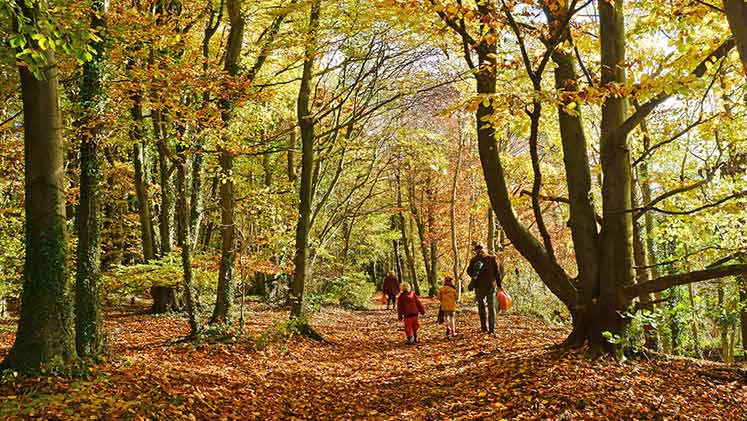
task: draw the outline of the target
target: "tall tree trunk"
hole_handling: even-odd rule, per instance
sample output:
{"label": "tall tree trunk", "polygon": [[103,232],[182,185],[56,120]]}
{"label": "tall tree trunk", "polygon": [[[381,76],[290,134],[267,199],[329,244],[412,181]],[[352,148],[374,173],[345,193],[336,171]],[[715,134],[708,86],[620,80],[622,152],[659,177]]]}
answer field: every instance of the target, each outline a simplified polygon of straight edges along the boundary
{"label": "tall tree trunk", "polygon": [[[417,270],[416,247],[415,240],[414,238],[416,229],[414,225],[414,218],[408,218],[408,237],[410,238],[412,258],[413,260],[413,270],[417,275],[416,268]],[[419,280],[417,276],[413,278],[413,290],[419,295],[421,295],[421,290],[419,284]],[[428,263],[424,263],[424,265]]]}
{"label": "tall tree trunk", "polygon": [[[80,150],[80,189],[77,222],[78,239],[75,302],[76,347],[79,358],[96,358],[104,351],[105,337],[101,307],[100,238],[99,180],[100,176],[99,154],[98,147],[101,140],[99,114],[106,105],[106,100],[102,85],[102,72],[104,48],[104,40],[99,40],[92,45],[96,52],[91,60],[83,65],[83,72],[80,90],[80,101],[83,112],[78,127],[82,127]],[[95,0],[92,4],[91,28],[101,35],[105,25],[105,4],[103,0]]]}
{"label": "tall tree trunk", "polygon": [[[505,174],[499,154],[494,126],[484,123],[493,119],[493,107],[492,100],[480,101],[475,116],[475,122],[481,165],[491,204],[501,225],[514,246],[527,260],[552,292],[572,310],[576,299],[576,292],[569,278],[559,266],[551,260],[542,246],[518,220],[512,207]],[[493,40],[498,38],[497,30],[488,25],[483,25],[484,35],[476,49],[479,61],[478,67],[474,70],[477,90],[478,94],[482,94],[491,99],[496,93],[496,76],[492,70],[496,66],[497,47]],[[480,3],[478,9],[481,15],[489,18],[495,15],[494,6],[490,3]]]}
{"label": "tall tree trunk", "polygon": [[[221,178],[220,194],[221,220],[221,255],[216,302],[210,323],[229,323],[231,319],[231,310],[233,306],[234,290],[233,268],[235,259],[235,236],[234,213],[235,206],[233,176],[233,153],[227,149],[223,149],[220,156]],[[230,29],[224,65],[224,70],[231,76],[236,76],[239,72],[239,61],[243,40],[245,22],[242,12],[242,0],[228,0],[226,5],[230,21]],[[222,102],[222,115],[223,123],[227,127],[232,117],[233,109],[233,101],[229,98]]]}
{"label": "tall tree trunk", "polygon": [[697,309],[697,304],[695,298],[695,294],[694,287],[691,282],[688,286],[688,295],[691,309],[693,316],[690,324],[694,349],[695,353],[698,357],[698,358],[702,358],[702,350],[700,344],[700,338],[698,322],[699,321],[699,317]]}
{"label": "tall tree trunk", "polygon": [[747,76],[747,3],[743,0],[723,0],[724,9],[731,31],[734,36],[737,48],[742,64],[744,74]]}
{"label": "tall tree trunk", "polygon": [[[408,185],[408,199],[412,216],[411,222],[413,219],[416,226],[424,268],[425,268],[426,280],[429,285],[432,285],[431,275],[432,276],[431,262],[429,256],[429,248],[426,241],[426,228],[415,200],[415,186],[411,179]],[[419,285],[415,282],[417,286],[416,292],[420,294]],[[429,295],[432,296],[430,292],[431,288],[429,286]]]}
{"label": "tall tree trunk", "polygon": [[230,323],[233,304],[235,284],[234,280],[235,236],[234,213],[235,205],[232,173],[233,169],[233,157],[230,151],[223,150],[219,159],[223,179],[221,184],[219,202],[221,210],[221,258],[215,307],[210,323]]}
{"label": "tall tree trunk", "polygon": [[[426,243],[426,238],[425,227],[421,219],[414,214],[413,213],[413,217],[417,231],[421,254],[423,261],[426,277],[426,281],[430,286],[431,282],[431,263],[429,257],[428,250],[428,246]],[[430,294],[430,288],[429,290],[429,296]]]}
{"label": "tall tree trunk", "polygon": [[[700,346],[699,321],[699,317],[697,309],[697,304],[695,298],[695,293],[693,284],[691,283],[687,285],[689,302],[691,307],[692,320],[690,322],[690,326],[695,354],[700,358],[702,358],[702,350]],[[689,255],[689,248],[687,244],[685,244],[684,251],[686,255]],[[690,260],[686,261],[687,270],[691,271]]]}
{"label": "tall tree trunk", "polygon": [[487,250],[491,251],[491,252],[495,250],[496,234],[495,224],[494,219],[494,213],[491,207],[488,207],[487,212],[487,241],[486,246]]}
{"label": "tall tree trunk", "polygon": [[288,181],[294,185],[297,179],[296,162],[296,150],[298,146],[297,143],[295,125],[290,133],[288,141],[287,157],[286,161],[287,167],[286,169]]}
{"label": "tall tree trunk", "polygon": [[[157,104],[151,111],[158,152],[158,162],[161,190],[160,194],[161,200],[159,218],[160,248],[161,256],[167,256],[172,250],[172,242],[174,230],[173,218],[175,209],[172,175],[175,164],[171,164],[165,130],[165,125],[162,119],[162,113]],[[150,312],[154,314],[158,314],[181,310],[180,301],[177,296],[176,288],[169,286],[157,285],[150,288],[150,293],[153,303]]]}
{"label": "tall tree trunk", "polygon": [[308,268],[307,263],[309,251],[308,242],[311,227],[310,224],[311,208],[313,196],[312,185],[312,173],[314,165],[315,122],[311,113],[311,84],[313,76],[314,61],[316,57],[321,4],[321,0],[312,0],[309,17],[309,32],[307,36],[302,74],[297,103],[297,115],[302,141],[301,173],[299,195],[299,215],[296,230],[296,241],[294,262],[295,267],[290,294],[291,308],[290,317],[299,317],[303,315],[304,289]]}
{"label": "tall tree trunk", "polygon": [[[636,283],[642,284],[649,281],[647,266],[648,262],[645,249],[641,224],[640,219],[636,219],[633,223],[633,250],[635,266]],[[657,330],[648,323],[643,326],[645,339],[645,347],[654,350],[658,350],[658,343]],[[651,312],[654,310],[651,294],[646,293],[638,297],[641,305],[641,309]],[[632,204],[637,207],[642,206],[637,190],[634,183],[631,189],[632,199]]]}
{"label": "tall tree trunk", "polygon": [[189,219],[191,239],[190,242],[194,251],[199,246],[200,232],[200,227],[202,226],[203,208],[202,181],[203,162],[204,158],[202,152],[197,152],[193,157],[192,162],[191,179],[190,204],[190,214]]}
{"label": "tall tree trunk", "polygon": [[[620,290],[633,284],[632,233],[631,196],[631,170],[629,148],[626,132],[620,129],[627,116],[627,99],[622,96],[614,97],[609,95],[602,106],[602,114],[600,150],[603,176],[602,192],[603,204],[603,219],[600,237],[602,253],[600,271],[600,307],[613,310],[606,330],[614,332],[622,332],[626,321],[619,315],[619,311],[625,308],[628,303],[621,301]],[[604,0],[599,0],[600,29],[602,74],[601,79],[602,85],[613,84],[625,85],[625,45],[623,11],[623,0],[611,3]]]}
{"label": "tall tree trunk", "polygon": [[454,284],[458,286],[458,295],[461,296],[461,266],[457,235],[456,220],[457,190],[462,163],[463,141],[461,132],[462,128],[461,121],[458,120],[459,124],[459,128],[457,156],[454,175],[452,179],[450,203],[450,228],[453,264],[452,269]]}
{"label": "tall tree trunk", "polygon": [[435,195],[433,188],[432,180],[429,176],[427,187],[428,213],[427,217],[429,241],[430,269],[428,276],[429,286],[429,296],[432,297],[436,295],[438,288],[438,243],[435,231],[435,213],[434,208],[435,200]]}
{"label": "tall tree trunk", "polygon": [[[396,270],[397,276],[400,282],[405,282],[404,273],[402,261],[400,252],[399,241],[393,237],[392,241],[394,261],[394,265]],[[390,217],[390,227],[393,232],[398,229],[397,217],[393,213]]]}
{"label": "tall tree trunk", "polygon": [[[58,69],[52,50],[40,48],[36,41],[27,36],[27,45],[37,49],[44,56],[46,65],[41,79],[36,79],[29,68],[25,65],[19,66],[24,119],[25,179],[25,231],[26,247],[23,288],[21,296],[20,316],[14,344],[3,361],[2,367],[25,372],[37,371],[45,367],[66,371],[77,359],[74,337],[72,307],[67,262],[67,242],[65,214],[64,146],[61,132],[62,120],[59,107],[58,88]],[[37,23],[40,4],[17,1],[16,5],[28,22]]]}
{"label": "tall tree trunk", "polygon": [[417,276],[414,259],[414,244],[409,241],[404,213],[401,210],[398,214],[398,225],[401,232],[402,247],[403,247],[407,265],[409,282],[414,285],[417,284]]}
{"label": "tall tree trunk", "polygon": [[172,218],[174,211],[174,196],[172,179],[171,175],[172,171],[168,154],[166,141],[162,132],[163,126],[160,119],[160,111],[154,109],[151,110],[154,128],[157,138],[158,159],[160,182],[160,208],[159,219],[160,251],[162,256],[170,254],[173,236],[173,227]]}
{"label": "tall tree trunk", "polygon": [[264,173],[263,183],[266,188],[271,189],[273,184],[272,157],[271,153],[264,153],[262,161],[262,165]]}
{"label": "tall tree trunk", "polygon": [[413,286],[417,285],[417,275],[415,267],[414,250],[415,247],[413,242],[408,238],[406,220],[403,210],[401,178],[398,170],[395,175],[397,184],[396,189],[397,201],[397,205],[399,209],[398,218],[398,223],[401,233],[402,245],[404,249],[410,281]]}
{"label": "tall tree trunk", "polygon": [[[642,234],[645,240],[645,246],[647,261],[649,268],[649,279],[655,279],[660,277],[660,273],[654,236],[655,220],[652,212],[646,212],[643,216],[643,223],[644,231]],[[649,179],[648,162],[644,160],[639,163],[637,169],[642,201],[643,206],[648,205],[652,199],[652,193],[651,184]],[[651,140],[645,119],[641,124],[642,137],[644,150],[648,150],[651,146]],[[658,335],[661,339],[661,348],[664,353],[672,353],[672,347],[669,340],[669,336],[661,333],[661,329],[659,329]],[[662,306],[661,301],[662,297],[661,293],[655,293],[655,301],[659,302],[658,306]]]}
{"label": "tall tree trunk", "polygon": [[134,124],[132,130],[131,139],[136,142],[132,152],[134,171],[135,172],[134,179],[135,189],[138,202],[138,213],[140,225],[141,237],[141,244],[143,252],[143,260],[147,262],[156,258],[156,249],[155,240],[150,203],[150,196],[145,175],[145,146],[141,143],[142,135],[142,109],[139,103],[139,95],[131,110]]}
{"label": "tall tree trunk", "polygon": [[740,309],[740,321],[742,345],[743,354],[747,356],[747,272],[743,272],[737,279],[739,292],[739,299],[741,304]]}
{"label": "tall tree trunk", "polygon": [[[726,363],[731,363],[729,354],[730,350],[728,333],[729,334],[730,323],[729,323],[724,320],[720,320],[719,324],[721,351],[722,361]],[[717,306],[721,311],[725,311],[725,305],[724,294],[725,296],[723,281],[718,279],[716,287],[717,287]]]}
{"label": "tall tree trunk", "polygon": [[187,159],[183,152],[178,154],[177,161],[174,163],[177,167],[177,210],[178,244],[181,249],[181,255],[185,304],[188,316],[190,328],[190,336],[193,337],[199,333],[199,320],[196,311],[194,290],[192,283],[191,244],[189,212],[187,186]]}

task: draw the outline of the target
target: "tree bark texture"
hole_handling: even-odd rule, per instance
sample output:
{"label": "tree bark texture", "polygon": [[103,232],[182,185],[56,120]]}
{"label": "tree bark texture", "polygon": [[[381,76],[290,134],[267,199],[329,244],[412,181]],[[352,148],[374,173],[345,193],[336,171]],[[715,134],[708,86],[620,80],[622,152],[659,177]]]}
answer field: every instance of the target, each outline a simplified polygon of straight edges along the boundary
{"label": "tree bark texture", "polygon": [[724,11],[726,15],[731,31],[734,36],[737,48],[742,64],[745,75],[747,78],[747,3],[743,0],[723,0]]}
{"label": "tree bark texture", "polygon": [[173,226],[174,200],[172,177],[171,178],[172,170],[169,158],[167,142],[162,132],[163,128],[160,118],[160,110],[151,110],[154,128],[157,138],[158,160],[160,183],[160,208],[159,219],[160,251],[162,256],[170,254],[173,236]]}
{"label": "tree bark texture", "polygon": [[[80,158],[80,187],[78,213],[76,221],[78,238],[75,302],[76,349],[79,357],[87,359],[96,358],[104,352],[105,338],[101,306],[100,236],[101,226],[99,203],[99,182],[100,178],[99,149],[101,123],[98,119],[107,104],[102,84],[102,69],[104,62],[104,40],[99,40],[92,45],[96,52],[91,61],[84,63],[80,93],[80,104],[83,112],[78,125],[81,129]],[[101,35],[105,25],[103,17],[106,12],[104,1],[97,0],[92,3],[93,11],[91,19],[91,27]]]}
{"label": "tree bark texture", "polygon": [[[229,150],[223,149],[220,156],[221,180],[219,201],[221,210],[221,256],[216,301],[210,323],[229,323],[231,319],[231,311],[233,306],[234,290],[234,277],[233,269],[235,258],[235,231],[234,218],[235,206],[233,176],[233,153]],[[227,0],[226,5],[230,22],[230,28],[224,65],[224,71],[231,76],[236,76],[239,72],[239,59],[242,47],[245,23],[241,8],[242,8],[242,0]],[[228,126],[233,112],[233,104],[230,98],[222,102],[222,117],[224,125]]]}
{"label": "tree bark texture", "polygon": [[[58,89],[58,70],[53,52],[47,49],[40,49],[46,60],[47,66],[41,79],[36,79],[28,67],[19,66],[24,119],[25,179],[25,222],[26,250],[20,316],[14,344],[2,362],[3,367],[25,372],[33,372],[45,368],[59,370],[67,370],[77,358],[74,338],[72,304],[67,263],[67,236],[65,222],[64,148],[61,130],[62,122],[59,106]],[[38,6],[29,6],[24,2],[17,2],[18,10],[31,22],[37,22]],[[37,42],[29,37],[26,44],[39,48]]]}
{"label": "tree bark texture", "polygon": [[426,208],[428,213],[427,218],[429,255],[430,261],[428,278],[429,284],[429,291],[428,295],[431,297],[435,296],[438,290],[438,243],[435,231],[435,214],[434,205],[436,199],[432,179],[429,177],[426,189],[428,204]]}
{"label": "tree bark texture", "polygon": [[191,242],[187,183],[187,160],[185,155],[180,153],[175,164],[177,167],[177,203],[178,235],[178,244],[181,249],[181,255],[185,304],[190,327],[190,336],[195,337],[199,332],[200,326],[198,316],[196,312],[195,297],[192,282],[191,249]]}
{"label": "tree bark texture", "polygon": [[317,49],[318,34],[321,6],[321,0],[312,0],[309,17],[309,31],[306,44],[301,81],[297,102],[297,116],[300,129],[302,145],[301,152],[301,170],[299,196],[299,212],[295,238],[296,242],[294,260],[295,268],[291,285],[291,308],[290,317],[298,317],[303,316],[304,290],[308,267],[307,261],[309,256],[308,243],[311,225],[310,223],[313,194],[312,187],[312,173],[314,165],[315,122],[311,113],[311,84],[313,76],[313,70]]}
{"label": "tree bark texture", "polygon": [[[457,157],[454,175],[452,179],[450,202],[450,233],[452,252],[452,270],[454,285],[461,286],[461,265],[457,234],[456,223],[457,189],[462,163],[462,155],[464,143],[462,138],[461,123],[459,129],[459,143],[457,151]],[[462,292],[458,290],[458,296]]]}

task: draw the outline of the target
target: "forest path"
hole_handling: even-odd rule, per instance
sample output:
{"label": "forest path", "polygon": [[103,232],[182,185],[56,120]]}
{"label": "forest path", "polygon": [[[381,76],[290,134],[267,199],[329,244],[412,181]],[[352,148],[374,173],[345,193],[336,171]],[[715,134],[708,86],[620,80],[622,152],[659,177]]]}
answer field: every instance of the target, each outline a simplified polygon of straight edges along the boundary
{"label": "forest path", "polygon": [[[565,338],[566,328],[549,326],[541,321],[511,314],[498,317],[496,337],[481,334],[473,306],[465,305],[457,315],[460,337],[445,339],[442,326],[435,323],[437,305],[426,298],[427,314],[421,320],[420,345],[407,346],[397,316],[377,302],[372,310],[355,312],[327,308],[313,318],[313,324],[330,343],[321,343],[299,338],[283,338],[274,322],[287,319],[287,312],[255,309],[248,313],[247,329],[255,344],[262,334],[276,338],[260,350],[248,342],[195,344],[175,342],[189,330],[183,317],[133,314],[132,307],[108,313],[107,324],[113,336],[115,358],[96,367],[91,377],[85,380],[37,379],[9,381],[0,387],[0,418],[9,419],[38,416],[44,419],[216,419],[266,420],[335,419],[467,420],[534,419],[592,419],[596,420],[643,419],[747,420],[747,380],[718,364],[680,359],[619,364],[611,361],[589,361],[583,354],[550,352],[546,347]],[[6,352],[10,342],[6,324],[0,336],[0,356]]]}

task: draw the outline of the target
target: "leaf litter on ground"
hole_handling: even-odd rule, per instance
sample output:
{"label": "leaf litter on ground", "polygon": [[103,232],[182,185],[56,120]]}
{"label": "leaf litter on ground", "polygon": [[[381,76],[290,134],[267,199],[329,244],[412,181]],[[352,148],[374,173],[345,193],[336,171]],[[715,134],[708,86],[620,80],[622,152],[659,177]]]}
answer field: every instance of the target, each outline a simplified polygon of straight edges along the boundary
{"label": "leaf litter on ground", "polygon": [[[476,312],[466,303],[458,314],[458,337],[446,339],[443,327],[434,322],[438,304],[426,299],[428,313],[421,320],[420,344],[406,346],[402,326],[393,312],[376,303],[372,310],[355,312],[329,307],[313,317],[312,324],[328,341],[320,342],[297,336],[277,335],[267,342],[268,333],[288,317],[285,311],[254,308],[247,319],[245,339],[225,342],[180,343],[189,330],[183,317],[143,315],[142,308],[121,308],[107,312],[107,327],[112,337],[111,358],[92,368],[89,375],[76,378],[42,377],[22,378],[6,373],[0,385],[0,419],[130,419],[135,420],[194,419],[217,420],[551,420],[747,420],[747,381],[741,373],[718,363],[680,358],[652,358],[621,363],[608,359],[591,360],[582,352],[561,352],[551,347],[565,338],[567,327],[550,325],[541,320],[508,314],[498,316],[496,337],[480,333]],[[12,323],[7,320],[0,330],[0,356],[4,355],[12,344]]]}

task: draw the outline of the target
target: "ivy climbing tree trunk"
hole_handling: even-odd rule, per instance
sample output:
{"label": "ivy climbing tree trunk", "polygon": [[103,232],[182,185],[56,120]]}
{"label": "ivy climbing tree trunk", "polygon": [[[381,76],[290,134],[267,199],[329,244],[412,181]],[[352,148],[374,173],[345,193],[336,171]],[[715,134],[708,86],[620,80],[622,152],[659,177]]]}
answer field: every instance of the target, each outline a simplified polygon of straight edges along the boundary
{"label": "ivy climbing tree trunk", "polygon": [[[96,53],[90,61],[84,64],[80,92],[80,101],[83,114],[78,125],[81,129],[80,158],[80,188],[77,221],[78,238],[75,301],[76,348],[79,357],[87,359],[96,358],[103,353],[105,336],[101,309],[100,238],[99,182],[100,178],[99,150],[101,122],[98,120],[106,107],[106,100],[102,84],[102,69],[104,62],[104,42],[102,38],[93,44]],[[91,28],[102,37],[105,26],[105,1],[95,0],[92,4]]]}
{"label": "ivy climbing tree trunk", "polygon": [[303,313],[304,289],[308,267],[307,261],[309,256],[308,243],[310,227],[311,208],[313,196],[312,185],[312,173],[314,165],[315,122],[311,112],[311,85],[317,48],[321,4],[321,0],[313,0],[310,7],[308,30],[301,81],[297,101],[297,115],[301,136],[301,168],[299,198],[299,212],[295,238],[296,242],[294,261],[295,267],[290,290],[291,317],[300,317]]}
{"label": "ivy climbing tree trunk", "polygon": [[[38,45],[37,41],[26,35],[26,45],[39,50],[46,62],[41,78],[37,79],[27,65],[19,65],[24,121],[25,179],[25,223],[26,249],[23,286],[19,321],[14,343],[1,366],[24,372],[34,372],[43,368],[66,371],[77,359],[74,336],[72,307],[67,261],[67,237],[65,221],[64,147],[61,130],[62,120],[59,107],[58,86],[58,70],[53,52]],[[28,22],[38,22],[39,4],[17,1],[14,9]],[[17,19],[13,19],[14,31],[18,31]]]}

